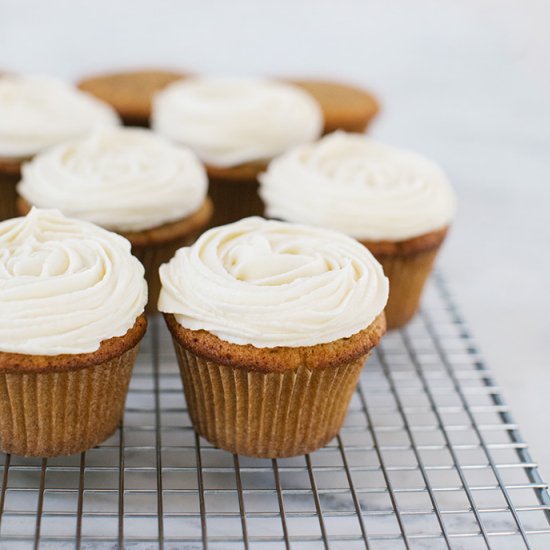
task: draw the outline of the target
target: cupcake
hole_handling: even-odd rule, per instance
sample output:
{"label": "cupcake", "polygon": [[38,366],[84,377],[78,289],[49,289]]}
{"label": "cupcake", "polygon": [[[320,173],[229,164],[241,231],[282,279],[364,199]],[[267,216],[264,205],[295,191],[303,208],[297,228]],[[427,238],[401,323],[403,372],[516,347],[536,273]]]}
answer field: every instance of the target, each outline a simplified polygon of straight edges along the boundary
{"label": "cupcake", "polygon": [[379,110],[379,105],[377,100],[372,94],[365,90],[348,84],[319,80],[296,80],[292,83],[301,87],[309,93],[317,100],[321,107],[324,119],[324,134],[331,133],[337,130],[342,130],[361,133],[365,131],[372,120],[377,114]]}
{"label": "cupcake", "polygon": [[263,205],[258,195],[257,175],[264,170],[268,161],[293,146],[314,140],[322,133],[322,116],[319,106],[312,96],[296,86],[268,80],[247,78],[203,78],[194,77],[172,84],[154,96],[153,102],[152,127],[161,134],[179,143],[190,147],[206,165],[210,181],[210,195],[214,202],[215,210],[212,226],[228,223],[250,215],[263,213]]}
{"label": "cupcake", "polygon": [[143,314],[147,294],[142,265],[130,254],[130,244],[123,238],[89,223],[66,218],[59,211],[34,209],[25,217],[0,222],[0,451],[19,455],[48,457],[82,452],[100,443],[115,431],[122,416],[128,385],[139,343],[145,333],[146,320]]}
{"label": "cupcake", "polygon": [[414,153],[390,147],[361,135],[336,132],[315,143],[298,147],[274,160],[265,173],[260,176],[262,197],[266,204],[266,213],[270,217],[338,230],[356,238],[366,246],[382,264],[390,282],[390,295],[386,310],[387,328],[401,327],[412,318],[418,307],[422,291],[440,247],[446,235],[455,210],[455,195],[444,172],[434,163]]}
{"label": "cupcake", "polygon": [[172,260],[160,268],[162,287],[159,304],[172,335],[181,372],[189,413],[197,432],[216,446],[234,453],[260,457],[286,457],[311,452],[329,442],[339,431],[365,360],[385,331],[384,307],[388,296],[388,283],[381,266],[367,249],[351,238],[333,231],[252,217],[207,231],[190,247],[180,249]]}
{"label": "cupcake", "polygon": [[209,221],[212,211],[211,203],[206,196],[208,183],[204,168],[191,151],[176,145],[146,129],[117,127],[98,130],[86,136],[54,147],[36,156],[34,160],[23,166],[23,175],[17,190],[22,199],[17,206],[24,215],[33,205],[42,208],[56,207],[68,216],[89,221],[120,234],[130,241],[133,253],[144,263],[150,298],[148,311],[155,311],[160,285],[157,271],[162,263],[168,261],[180,247],[192,242]]}
{"label": "cupcake", "polygon": [[49,78],[0,75],[0,221],[17,215],[15,207],[16,192],[14,187],[20,178],[20,172],[23,161],[27,160],[43,149],[54,144],[83,135],[96,127],[118,125],[118,117],[111,107],[61,81]]}
{"label": "cupcake", "polygon": [[137,70],[133,71],[124,71],[107,74],[91,76],[78,82],[78,87],[111,105],[117,111],[125,125],[148,127],[151,111],[151,101],[154,93],[161,90],[169,84],[184,77],[183,73],[163,70]]}

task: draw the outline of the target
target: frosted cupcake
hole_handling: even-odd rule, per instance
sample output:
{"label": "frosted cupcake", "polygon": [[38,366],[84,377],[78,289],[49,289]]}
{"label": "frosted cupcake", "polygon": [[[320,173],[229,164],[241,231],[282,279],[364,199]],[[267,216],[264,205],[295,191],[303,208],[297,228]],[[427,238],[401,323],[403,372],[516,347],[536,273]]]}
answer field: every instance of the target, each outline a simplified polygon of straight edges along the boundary
{"label": "frosted cupcake", "polygon": [[158,267],[172,257],[177,249],[193,241],[210,219],[212,209],[207,194],[207,177],[204,168],[191,151],[177,146],[148,130],[122,127],[98,130],[82,138],[64,143],[39,154],[32,162],[24,165],[22,180],[16,189],[22,198],[19,203],[20,213],[26,213],[32,205],[44,208],[56,207],[69,216],[89,221],[121,234],[131,242],[133,252],[144,264],[149,287],[150,305],[147,310],[153,311],[158,298],[159,288]]}
{"label": "frosted cupcake", "polygon": [[324,445],[336,435],[344,419],[349,402],[366,359],[385,331],[384,308],[388,294],[388,283],[381,266],[367,249],[353,239],[333,231],[252,217],[207,231],[190,247],[180,249],[172,260],[160,269],[162,285],[159,303],[173,337],[190,415],[196,430],[213,444],[234,453],[263,457],[284,457],[310,452]]}
{"label": "frosted cupcake", "polygon": [[215,213],[211,225],[219,225],[237,220],[248,215],[263,213],[263,205],[257,193],[257,175],[264,170],[269,160],[296,145],[314,140],[322,133],[323,117],[319,106],[312,96],[297,86],[263,79],[241,78],[203,78],[193,77],[172,84],[156,95],[153,101],[152,126],[154,130],[176,142],[190,147],[206,165],[210,181],[210,195],[214,201]]}
{"label": "frosted cupcake", "polygon": [[422,291],[438,251],[446,235],[455,210],[455,195],[445,174],[436,164],[414,153],[387,146],[361,135],[336,132],[313,144],[298,147],[273,161],[266,172],[260,176],[262,197],[266,204],[266,213],[270,217],[335,229],[354,237],[367,246],[382,264],[390,282],[390,295],[386,311],[388,329],[402,326],[411,319],[418,307]]}
{"label": "frosted cupcake", "polygon": [[66,218],[57,211],[33,209],[27,217],[11,219],[0,223],[0,451],[27,456],[54,456],[81,452],[98,444],[113,433],[120,421],[138,345],[147,327],[143,312],[148,295],[142,265],[130,254],[130,244],[123,238],[89,223]]}
{"label": "frosted cupcake", "polygon": [[42,77],[6,75],[0,75],[0,220],[16,216],[15,202],[16,196],[15,185],[20,180],[22,163],[47,147],[85,134],[96,127],[114,126],[119,123],[118,117],[112,108],[91,96],[55,79]]}

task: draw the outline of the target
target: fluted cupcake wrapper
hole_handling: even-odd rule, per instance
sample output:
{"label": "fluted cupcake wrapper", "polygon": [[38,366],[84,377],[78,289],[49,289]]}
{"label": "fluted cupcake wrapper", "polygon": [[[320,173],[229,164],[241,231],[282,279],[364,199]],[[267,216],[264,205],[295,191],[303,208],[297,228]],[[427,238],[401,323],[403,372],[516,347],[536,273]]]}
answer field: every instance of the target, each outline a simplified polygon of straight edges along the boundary
{"label": "fluted cupcake wrapper", "polygon": [[404,255],[395,255],[377,256],[390,283],[390,289],[389,298],[385,310],[386,320],[388,329],[398,328],[410,321],[418,309],[422,293],[426,282],[432,270],[433,264],[440,247],[438,247],[425,251]]}
{"label": "fluted cupcake wrapper", "polygon": [[264,205],[258,193],[259,185],[257,181],[232,181],[213,178],[209,179],[209,194],[214,204],[214,214],[210,222],[209,227],[215,227],[234,222],[246,217],[253,216],[263,216],[264,210]]}
{"label": "fluted cupcake wrapper", "polygon": [[99,444],[115,431],[121,419],[133,367],[138,349],[137,345],[118,357],[100,364],[63,372],[0,373],[0,451],[19,455],[49,457],[82,452]]}
{"label": "fluted cupcake wrapper", "polygon": [[251,456],[273,458],[294,456],[311,452],[327,444],[338,432],[344,420],[351,398],[367,356],[362,357],[353,362],[335,367],[312,369],[303,367],[283,372],[263,372],[222,365],[204,359],[186,349],[174,340],[190,417],[197,432],[214,445],[233,453]]}
{"label": "fluted cupcake wrapper", "polygon": [[17,195],[16,190],[16,186],[20,178],[19,175],[0,173],[0,221],[19,216],[16,207],[16,201]]}

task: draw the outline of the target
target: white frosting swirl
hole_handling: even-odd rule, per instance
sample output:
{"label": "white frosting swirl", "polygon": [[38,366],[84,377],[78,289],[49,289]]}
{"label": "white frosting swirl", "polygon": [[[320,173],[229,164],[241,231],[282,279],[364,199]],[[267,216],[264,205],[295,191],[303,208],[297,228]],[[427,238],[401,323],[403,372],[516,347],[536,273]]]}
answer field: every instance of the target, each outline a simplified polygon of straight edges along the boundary
{"label": "white frosting swirl", "polygon": [[130,243],[122,237],[86,222],[66,218],[59,211],[34,209],[25,217],[11,219],[0,223],[0,351],[36,355],[78,354],[97,351],[102,341],[125,334],[143,311],[147,300],[147,291],[142,264],[130,253]]}
{"label": "white frosting swirl", "polygon": [[266,205],[266,214],[271,217],[335,229],[362,240],[387,240],[394,241],[412,238],[442,228],[450,223],[455,210],[455,195],[445,174],[435,163],[412,152],[397,149],[375,141],[363,135],[334,132],[315,143],[297,147],[271,162],[267,171],[259,177],[261,185],[260,194]]}
{"label": "white frosting swirl", "polygon": [[119,120],[114,110],[107,104],[59,80],[43,77],[5,75],[0,77],[0,158],[15,159],[26,158],[51,145],[80,136],[97,127],[118,125]]}
{"label": "white frosting swirl", "polygon": [[90,221],[107,228],[119,231],[140,231],[188,216],[200,208],[206,196],[208,182],[205,170],[196,157],[191,151],[175,145],[150,131],[142,129],[110,128],[95,131],[87,136],[52,148],[36,156],[32,162],[24,165],[22,180],[17,190],[30,204],[45,208],[56,207],[67,215]]}
{"label": "white frosting swirl", "polygon": [[381,266],[367,249],[355,240],[342,234],[322,229],[251,217],[232,224],[211,229],[202,235],[193,246],[180,249],[172,260],[160,268],[162,287],[159,300],[159,310],[173,315],[183,327],[194,330],[204,329],[231,343],[253,345],[260,348],[309,346],[349,337],[368,327],[384,308],[388,297],[388,283]]}
{"label": "white frosting swirl", "polygon": [[252,161],[270,159],[296,145],[314,140],[321,135],[323,124],[323,115],[315,99],[302,89],[288,84],[267,80],[247,78],[190,78],[174,83],[158,93],[153,99],[152,127],[158,132],[193,149],[205,163],[219,167],[229,167]]}

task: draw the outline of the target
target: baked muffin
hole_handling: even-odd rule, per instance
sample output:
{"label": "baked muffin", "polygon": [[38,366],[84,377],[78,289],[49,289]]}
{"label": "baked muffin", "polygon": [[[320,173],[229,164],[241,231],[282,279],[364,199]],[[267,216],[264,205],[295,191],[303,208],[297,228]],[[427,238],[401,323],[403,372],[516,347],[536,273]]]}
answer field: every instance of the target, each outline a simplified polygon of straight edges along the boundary
{"label": "baked muffin", "polygon": [[301,87],[309,93],[317,100],[321,107],[324,119],[324,134],[331,133],[337,130],[360,133],[365,131],[370,123],[379,111],[379,104],[377,99],[369,92],[358,87],[337,82],[321,80],[296,80],[292,82]]}
{"label": "baked muffin", "polygon": [[257,175],[265,169],[267,161],[295,145],[314,140],[322,133],[322,116],[319,106],[311,96],[298,87],[265,79],[194,77],[172,84],[156,95],[153,101],[152,128],[161,134],[192,149],[206,165],[210,181],[209,191],[215,207],[215,212],[212,222],[213,226],[229,223],[250,215],[263,213],[263,205],[258,195]]}
{"label": "baked muffin", "polygon": [[336,232],[253,217],[207,231],[190,247],[180,249],[172,260],[160,268],[162,287],[158,309],[163,312],[174,341],[190,415],[196,431],[216,446],[234,453],[260,457],[285,457],[311,452],[329,442],[339,431],[366,358],[385,331],[384,308],[388,294],[388,283],[380,265],[366,248],[353,239]]}
{"label": "baked muffin", "polygon": [[377,142],[363,135],[336,132],[315,143],[298,147],[273,161],[266,172],[260,176],[261,187],[260,193],[266,204],[266,213],[270,217],[339,230],[354,237],[366,245],[382,264],[390,282],[390,295],[386,310],[387,328],[401,327],[412,318],[418,307],[422,291],[439,249],[446,235],[455,210],[455,196],[446,176],[436,164],[414,153],[397,149]]}
{"label": "baked muffin", "polygon": [[0,74],[0,221],[17,215],[15,205],[16,194],[15,185],[19,181],[22,162],[29,159],[48,146],[83,135],[96,127],[114,126],[119,123],[118,117],[111,107],[61,81],[50,78]]}
{"label": "baked muffin", "polygon": [[82,452],[100,443],[115,431],[122,416],[128,385],[139,343],[145,332],[146,320],[143,314],[147,294],[142,265],[130,254],[130,244],[123,238],[89,223],[66,218],[57,211],[33,209],[26,217],[11,219],[0,223],[0,451],[27,456],[55,456]]}
{"label": "baked muffin", "polygon": [[169,260],[180,247],[191,243],[207,224],[212,214],[211,202],[207,197],[207,177],[204,168],[192,152],[145,129],[119,127],[98,130],[84,137],[54,147],[36,156],[34,160],[23,166],[23,177],[17,189],[22,198],[18,207],[23,215],[33,206],[44,208],[56,207],[68,216],[86,220],[123,235],[131,242],[133,253],[144,263],[150,299],[147,310],[155,312],[160,288],[158,270],[161,264]]}
{"label": "baked muffin", "polygon": [[154,69],[156,70],[131,70],[91,76],[80,81],[78,87],[111,105],[118,113],[125,125],[148,127],[151,113],[151,102],[153,95],[174,81],[182,79],[185,75],[180,72]]}

